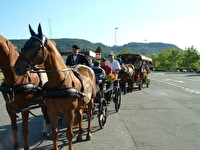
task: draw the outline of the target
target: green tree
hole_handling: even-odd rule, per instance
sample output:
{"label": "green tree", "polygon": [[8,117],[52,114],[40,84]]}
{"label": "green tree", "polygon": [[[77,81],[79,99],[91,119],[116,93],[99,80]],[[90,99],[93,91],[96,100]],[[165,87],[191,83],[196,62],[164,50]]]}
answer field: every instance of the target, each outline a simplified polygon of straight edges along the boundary
{"label": "green tree", "polygon": [[126,47],[125,48],[117,53],[116,52],[116,57],[117,55],[126,54],[133,54],[133,52],[130,48]]}
{"label": "green tree", "polygon": [[101,53],[101,57],[103,57],[103,50],[101,46],[98,46],[96,49],[96,53]]}
{"label": "green tree", "polygon": [[196,48],[195,49],[193,45],[192,47],[188,48],[183,52],[182,61],[182,65],[184,68],[191,69],[198,69],[199,67],[199,63],[200,55]]}
{"label": "green tree", "polygon": [[86,47],[85,47],[80,51],[83,52],[88,52],[88,48]]}

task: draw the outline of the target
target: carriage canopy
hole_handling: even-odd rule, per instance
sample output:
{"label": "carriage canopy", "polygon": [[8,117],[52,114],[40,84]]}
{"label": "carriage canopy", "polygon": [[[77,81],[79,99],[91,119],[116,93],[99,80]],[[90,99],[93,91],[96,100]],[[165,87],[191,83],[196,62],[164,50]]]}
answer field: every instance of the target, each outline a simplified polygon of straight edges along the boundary
{"label": "carriage canopy", "polygon": [[138,54],[123,54],[116,56],[120,58],[121,58],[122,61],[128,61],[133,63],[137,58],[141,61],[142,60],[152,62],[152,59],[142,55]]}

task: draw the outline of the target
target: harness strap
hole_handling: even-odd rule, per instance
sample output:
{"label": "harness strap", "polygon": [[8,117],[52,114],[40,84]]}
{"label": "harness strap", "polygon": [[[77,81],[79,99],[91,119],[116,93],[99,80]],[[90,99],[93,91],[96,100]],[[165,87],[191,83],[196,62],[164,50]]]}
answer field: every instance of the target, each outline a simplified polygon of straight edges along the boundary
{"label": "harness strap", "polygon": [[77,78],[78,78],[81,83],[81,92],[85,91],[84,90],[83,81],[81,76],[77,71],[73,70],[72,71]]}

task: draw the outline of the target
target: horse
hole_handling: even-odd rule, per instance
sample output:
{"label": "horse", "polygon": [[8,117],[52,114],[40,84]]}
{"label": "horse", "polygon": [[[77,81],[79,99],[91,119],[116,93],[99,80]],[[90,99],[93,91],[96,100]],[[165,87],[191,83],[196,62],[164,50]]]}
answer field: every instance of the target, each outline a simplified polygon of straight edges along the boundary
{"label": "horse", "polygon": [[133,89],[134,78],[135,76],[135,69],[133,65],[131,64],[123,64],[122,62],[121,69],[119,72],[118,76],[121,80],[121,87],[124,91],[124,95],[125,95],[127,91],[126,88],[126,84],[127,82],[130,89],[131,93]]}
{"label": "horse", "polygon": [[[34,73],[29,74],[28,76],[18,77],[14,72],[13,67],[18,57],[17,47],[16,47],[9,41],[2,36],[0,34],[0,67],[5,78],[3,83],[1,86],[1,91],[6,103],[6,108],[8,113],[11,120],[11,123],[14,141],[14,150],[18,150],[19,142],[17,134],[18,130],[17,125],[17,115],[12,111],[23,106],[29,102],[33,96],[37,94],[37,92],[20,93],[22,92],[20,89],[20,85],[25,86],[31,83],[35,84],[37,86],[39,85],[40,81],[40,79],[38,75]],[[25,112],[21,112],[22,116],[22,132],[24,139],[24,149],[27,150],[29,149],[28,138],[28,124],[29,112],[31,111],[23,111]],[[43,135],[47,134],[47,123],[49,122],[47,117],[47,113],[45,108],[41,108],[44,115],[44,124]],[[16,89],[19,91],[17,92],[13,90]],[[45,82],[46,81],[42,81],[40,82]]]}
{"label": "horse", "polygon": [[[48,83],[44,90],[45,90],[45,97],[44,97],[48,112],[48,115],[50,119],[52,129],[53,149],[58,150],[57,141],[58,136],[57,121],[57,115],[60,114],[66,118],[67,122],[67,129],[66,136],[68,140],[68,146],[69,150],[73,149],[72,145],[73,133],[74,113],[77,112],[77,118],[79,125],[79,133],[77,137],[77,141],[82,140],[83,128],[82,122],[83,118],[84,107],[87,103],[88,117],[87,140],[90,140],[91,136],[91,119],[93,111],[94,99],[96,95],[96,82],[95,75],[92,69],[84,65],[79,65],[74,68],[70,68],[65,65],[61,56],[56,47],[55,43],[43,35],[41,26],[39,23],[38,30],[38,35],[34,31],[29,24],[29,29],[31,34],[31,38],[25,43],[24,48],[19,57],[14,67],[16,74],[20,76],[25,74],[27,70],[33,65],[44,63],[45,69],[47,73]],[[82,82],[78,78],[75,74],[79,74],[82,78]],[[63,94],[55,94],[57,93],[63,93]],[[66,91],[64,93],[62,91]]]}

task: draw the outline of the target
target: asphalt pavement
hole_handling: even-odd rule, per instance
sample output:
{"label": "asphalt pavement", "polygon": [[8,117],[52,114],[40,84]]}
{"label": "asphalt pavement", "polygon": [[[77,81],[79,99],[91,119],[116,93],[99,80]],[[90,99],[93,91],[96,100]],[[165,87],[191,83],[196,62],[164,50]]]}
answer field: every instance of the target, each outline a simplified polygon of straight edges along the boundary
{"label": "asphalt pavement", "polygon": [[[141,91],[135,86],[134,91],[122,96],[122,105],[120,111],[116,114],[113,103],[110,104],[108,108],[108,115],[107,122],[104,128],[100,129],[96,115],[93,116],[92,123],[92,136],[91,141],[82,140],[82,142],[76,142],[75,138],[78,132],[77,129],[74,129],[73,149],[90,150],[170,150],[200,150],[200,93],[198,93],[200,90],[199,83],[200,75],[192,74],[194,75],[170,73],[150,73],[151,84],[148,88],[144,87]],[[45,137],[41,136],[42,124],[42,117],[40,109],[31,111],[39,117],[34,117],[30,115],[29,126],[29,139],[30,149],[47,150],[52,149],[51,133]],[[9,118],[5,109],[5,103],[1,95],[0,108],[1,113],[0,124],[0,150],[12,150],[12,135]],[[66,150],[68,146],[66,136],[66,119],[62,123],[59,127],[59,134],[58,141],[59,149]],[[23,137],[21,133],[21,117],[18,121],[20,145],[20,150],[23,149]],[[84,126],[85,130],[83,138],[84,140],[86,138],[86,133],[87,121],[85,116],[84,121]],[[51,132],[51,128],[49,127],[49,132]]]}

